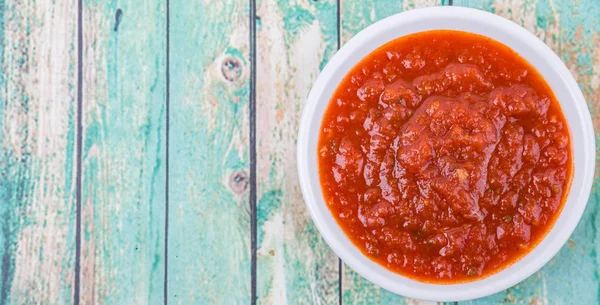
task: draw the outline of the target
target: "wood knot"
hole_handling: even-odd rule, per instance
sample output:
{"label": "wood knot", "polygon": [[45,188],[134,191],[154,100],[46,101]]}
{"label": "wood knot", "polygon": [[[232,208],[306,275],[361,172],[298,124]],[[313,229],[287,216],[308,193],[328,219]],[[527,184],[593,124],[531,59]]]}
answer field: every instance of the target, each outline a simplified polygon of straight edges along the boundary
{"label": "wood knot", "polygon": [[230,178],[229,185],[232,190],[237,194],[241,194],[245,192],[248,188],[248,177],[245,171],[236,171],[234,172],[233,172]]}
{"label": "wood knot", "polygon": [[221,67],[221,71],[225,79],[230,82],[233,82],[240,78],[242,74],[242,63],[238,58],[230,56],[224,57]]}

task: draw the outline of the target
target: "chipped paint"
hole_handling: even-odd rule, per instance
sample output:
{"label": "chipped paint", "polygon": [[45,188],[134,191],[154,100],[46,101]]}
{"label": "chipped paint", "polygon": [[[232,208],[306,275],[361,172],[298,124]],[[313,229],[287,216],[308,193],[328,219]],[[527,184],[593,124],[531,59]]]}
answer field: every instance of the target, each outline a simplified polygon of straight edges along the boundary
{"label": "chipped paint", "polygon": [[[248,120],[250,62],[249,53],[249,17],[248,0],[204,1],[170,1],[170,84],[169,151],[169,222],[167,303],[172,304],[250,304],[250,294],[250,220],[248,191],[230,186],[231,177],[234,172],[250,173],[248,166],[248,149],[249,145]],[[223,61],[234,58],[239,64],[231,81],[223,74]]]}
{"label": "chipped paint", "polygon": [[0,304],[69,304],[73,302],[72,297],[74,258],[75,211],[74,190],[74,129],[76,52],[74,48],[76,28],[75,18],[76,10],[71,4],[64,2],[2,0],[0,4],[2,11],[1,33],[2,43],[0,59],[3,68],[0,84],[0,144],[2,148],[0,158],[0,253],[1,259]]}
{"label": "chipped paint", "polygon": [[[166,140],[165,17],[165,1],[148,0],[141,4],[128,0],[113,2],[84,0],[84,135],[81,282],[81,304],[162,303],[164,236],[164,194]],[[206,0],[198,2],[171,1],[171,133],[169,275],[169,304],[248,304],[250,300],[250,257],[247,177],[248,169],[249,15],[248,1],[230,0],[217,2]],[[0,0],[2,11],[0,60],[5,72],[0,75],[0,141],[1,197],[0,252],[2,259],[0,304],[72,304],[74,256],[74,161],[76,74],[76,7],[60,1]],[[257,32],[258,204],[258,304],[338,304],[338,262],[313,225],[303,204],[295,172],[295,138],[303,103],[312,83],[337,47],[336,0],[258,1]],[[593,0],[454,0],[454,4],[489,10],[519,23],[546,42],[564,61],[581,86],[598,131],[600,123],[600,2]],[[594,304],[599,302],[600,224],[598,176],[587,209],[570,241],[546,267],[516,286],[492,296],[459,304]],[[440,0],[369,1],[341,0],[341,36],[342,43],[373,22],[403,10],[442,4]],[[376,287],[346,267],[342,268],[342,292],[344,304],[435,304],[403,298]]]}
{"label": "chipped paint", "polygon": [[[337,44],[336,25],[335,0],[315,1],[296,0],[292,1],[257,1],[257,15],[261,17],[261,25],[257,33],[257,167],[258,193],[258,245],[261,250],[273,249],[277,255],[262,255],[258,261],[257,285],[258,289],[258,304],[334,304],[338,302],[338,260],[318,234],[305,208],[298,185],[295,152],[296,137],[302,106],[311,87],[319,72],[322,63],[326,61]],[[282,227],[270,233],[267,226],[280,216]],[[284,299],[280,299],[281,291],[285,291]]]}

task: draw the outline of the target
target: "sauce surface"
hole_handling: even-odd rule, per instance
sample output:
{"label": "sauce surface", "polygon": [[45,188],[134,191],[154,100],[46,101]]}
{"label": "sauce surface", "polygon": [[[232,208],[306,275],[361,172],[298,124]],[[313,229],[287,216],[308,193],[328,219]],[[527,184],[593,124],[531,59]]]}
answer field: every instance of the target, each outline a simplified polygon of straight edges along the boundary
{"label": "sauce surface", "polygon": [[566,121],[552,91],[538,72],[515,52],[498,42],[486,37],[458,31],[429,31],[406,36],[381,46],[354,66],[335,91],[322,121],[318,147],[320,181],[328,207],[348,237],[369,258],[395,272],[423,282],[444,283],[468,282],[496,273],[526,255],[549,231],[561,210],[571,183],[573,167],[570,138]]}

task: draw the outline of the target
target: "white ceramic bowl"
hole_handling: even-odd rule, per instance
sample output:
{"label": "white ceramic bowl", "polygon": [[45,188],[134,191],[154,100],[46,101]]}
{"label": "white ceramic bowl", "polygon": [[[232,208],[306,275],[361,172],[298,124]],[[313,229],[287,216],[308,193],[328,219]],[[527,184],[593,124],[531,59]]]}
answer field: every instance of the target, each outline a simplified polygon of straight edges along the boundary
{"label": "white ceramic bowl", "polygon": [[[565,243],[579,222],[587,202],[591,188],[595,164],[595,140],[591,118],[583,96],[577,83],[567,68],[550,48],[528,31],[507,19],[479,10],[457,7],[434,7],[401,13],[382,20],[361,31],[339,50],[322,71],[309,94],[302,118],[298,137],[297,158],[300,182],[306,205],[319,231],[328,244],[345,263],[368,280],[389,291],[411,298],[435,301],[458,301],[483,297],[508,288],[520,282],[537,271],[553,257]],[[562,211],[552,229],[536,248],[520,260],[502,271],[486,278],[469,283],[445,285],[422,283],[392,272],[366,257],[352,243],[341,229],[325,204],[319,180],[317,157],[317,144],[322,118],[331,97],[338,85],[351,68],[368,54],[389,41],[409,34],[436,29],[457,30],[479,34],[495,39],[516,51],[539,71],[551,87],[564,112],[571,132],[574,164],[574,175],[569,195]]]}

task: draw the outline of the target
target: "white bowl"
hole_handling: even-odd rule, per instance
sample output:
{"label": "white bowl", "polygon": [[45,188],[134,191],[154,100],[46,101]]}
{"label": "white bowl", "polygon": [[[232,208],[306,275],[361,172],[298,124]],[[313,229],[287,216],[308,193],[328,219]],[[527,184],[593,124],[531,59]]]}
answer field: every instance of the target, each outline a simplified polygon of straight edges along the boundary
{"label": "white bowl", "polygon": [[[300,183],[307,207],[319,231],[328,244],[345,263],[368,280],[385,289],[406,297],[435,301],[458,301],[482,297],[493,294],[517,284],[537,271],[553,257],[565,243],[581,218],[590,193],[595,168],[595,140],[591,118],[583,96],[577,83],[567,68],[553,51],[529,31],[508,20],[493,14],[473,9],[457,7],[434,7],[400,13],[379,21],[360,32],[339,50],[322,71],[309,94],[302,118],[298,136],[297,159]],[[537,69],[553,90],[567,120],[572,138],[574,173],[571,189],[563,209],[552,229],[538,245],[522,259],[500,272],[486,278],[467,283],[446,285],[422,283],[392,272],[363,255],[340,228],[324,201],[319,178],[317,158],[317,144],[322,118],[335,89],[352,67],[367,55],[387,42],[412,33],[439,29],[458,30],[487,36],[508,46],[518,53]]]}

